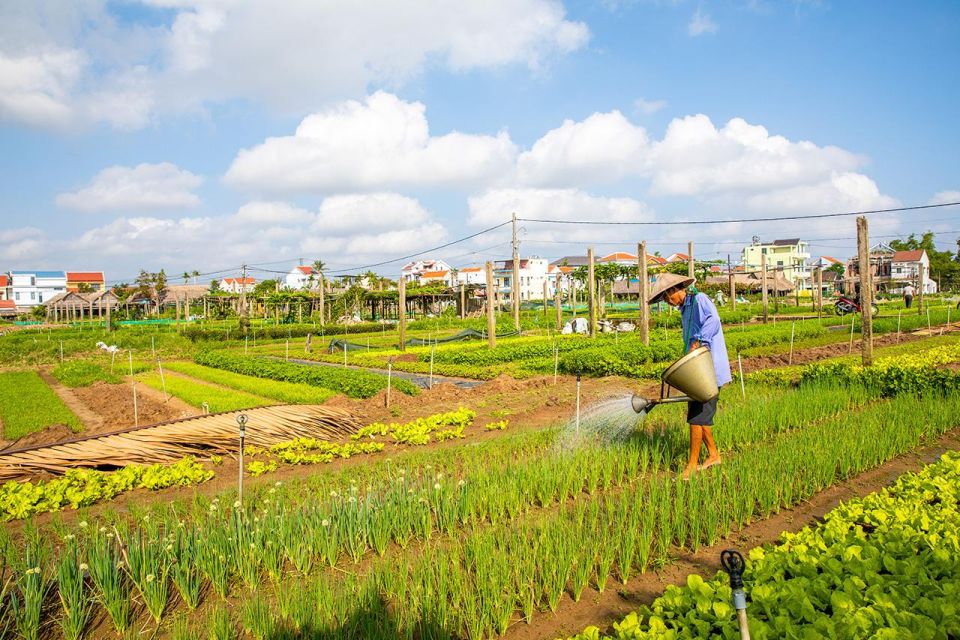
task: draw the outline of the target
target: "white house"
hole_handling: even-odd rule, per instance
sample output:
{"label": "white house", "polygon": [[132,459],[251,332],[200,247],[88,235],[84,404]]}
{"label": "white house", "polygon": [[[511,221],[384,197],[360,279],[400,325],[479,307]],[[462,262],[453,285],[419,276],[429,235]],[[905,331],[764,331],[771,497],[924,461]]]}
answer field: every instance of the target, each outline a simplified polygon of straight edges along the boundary
{"label": "white house", "polygon": [[[547,259],[535,257],[520,260],[519,269],[519,292],[520,300],[541,300],[543,296],[544,281],[547,283],[547,294],[549,298],[555,294],[558,278],[562,272],[559,267],[549,265]],[[508,299],[513,290],[513,260],[499,261],[494,270],[495,285],[498,289],[503,299]]]}
{"label": "white house", "polygon": [[485,285],[486,281],[486,275],[484,267],[465,267],[456,271],[456,285]]}
{"label": "white house", "polygon": [[924,249],[908,251],[895,251],[892,258],[891,271],[891,283],[897,287],[902,287],[909,283],[916,285],[919,279],[920,267],[923,267],[924,278],[923,289],[924,293],[937,293],[937,283],[930,276],[930,265],[929,258]]}
{"label": "white house", "polygon": [[67,283],[66,273],[62,271],[12,271],[10,274],[12,299],[19,308],[31,308],[44,303],[58,294],[66,291]]}
{"label": "white house", "polygon": [[284,285],[287,289],[301,290],[315,287],[319,281],[319,273],[311,266],[297,265],[285,276]]}
{"label": "white house", "polygon": [[451,270],[447,269],[448,270],[425,271],[419,275],[419,283],[425,285],[435,283],[441,283],[447,286],[452,286],[455,280],[455,278]]}
{"label": "white house", "polygon": [[419,282],[421,275],[428,272],[451,271],[451,266],[443,260],[417,260],[404,265],[401,271],[401,278],[406,282]]}
{"label": "white house", "polygon": [[256,279],[251,277],[243,278],[238,277],[236,278],[223,278],[220,283],[220,290],[225,292],[238,294],[243,292],[248,293],[252,292],[256,284]]}

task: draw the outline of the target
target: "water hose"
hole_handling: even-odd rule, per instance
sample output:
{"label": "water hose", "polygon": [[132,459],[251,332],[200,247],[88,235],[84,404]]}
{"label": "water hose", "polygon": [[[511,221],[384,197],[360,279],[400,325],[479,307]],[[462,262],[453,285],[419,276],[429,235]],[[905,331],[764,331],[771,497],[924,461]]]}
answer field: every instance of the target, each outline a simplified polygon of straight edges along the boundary
{"label": "water hose", "polygon": [[733,605],[737,612],[741,640],[750,640],[750,635],[746,612],[746,601],[742,576],[745,568],[745,562],[742,555],[736,550],[728,549],[721,552],[720,557],[722,568],[730,575],[730,586],[732,590]]}

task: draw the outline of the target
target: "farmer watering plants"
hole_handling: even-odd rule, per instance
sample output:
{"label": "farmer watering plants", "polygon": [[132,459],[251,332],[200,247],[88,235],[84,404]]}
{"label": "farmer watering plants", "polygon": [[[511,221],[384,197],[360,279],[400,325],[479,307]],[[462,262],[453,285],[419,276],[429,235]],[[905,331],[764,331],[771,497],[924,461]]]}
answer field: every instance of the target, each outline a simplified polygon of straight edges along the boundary
{"label": "farmer watering plants", "polygon": [[[693,286],[695,279],[668,273],[660,275],[654,283],[648,301],[650,305],[663,300],[680,311],[685,353],[689,353],[702,346],[710,350],[718,389],[731,382],[732,378],[721,324],[717,308],[707,295],[697,292]],[[709,400],[702,402],[692,399],[688,402],[687,421],[690,427],[690,452],[689,461],[681,476],[686,479],[693,473],[721,463],[721,459],[714,440],[712,430],[719,394]],[[707,456],[703,464],[698,464],[703,443],[707,445]]]}

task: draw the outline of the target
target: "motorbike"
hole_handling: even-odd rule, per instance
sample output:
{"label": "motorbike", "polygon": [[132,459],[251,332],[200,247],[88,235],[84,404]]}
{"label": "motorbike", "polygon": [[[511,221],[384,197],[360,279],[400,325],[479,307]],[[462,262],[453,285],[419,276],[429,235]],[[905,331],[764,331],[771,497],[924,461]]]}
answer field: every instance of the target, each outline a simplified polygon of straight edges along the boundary
{"label": "motorbike", "polygon": [[[840,296],[835,304],[834,308],[836,315],[841,316],[851,313],[860,313],[862,309],[859,298],[853,298],[844,296]],[[879,308],[875,303],[871,303],[871,316],[876,317],[879,312]]]}

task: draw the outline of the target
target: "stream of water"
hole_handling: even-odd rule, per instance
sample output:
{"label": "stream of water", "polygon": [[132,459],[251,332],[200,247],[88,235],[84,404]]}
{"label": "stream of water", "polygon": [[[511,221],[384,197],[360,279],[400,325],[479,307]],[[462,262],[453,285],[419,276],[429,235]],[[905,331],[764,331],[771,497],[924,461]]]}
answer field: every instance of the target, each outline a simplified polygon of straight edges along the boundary
{"label": "stream of water", "polygon": [[625,440],[636,431],[646,416],[646,412],[638,414],[633,410],[631,401],[632,395],[629,391],[596,403],[582,409],[578,426],[575,415],[566,424],[561,435],[561,446],[572,448],[584,443],[597,443],[602,444]]}

